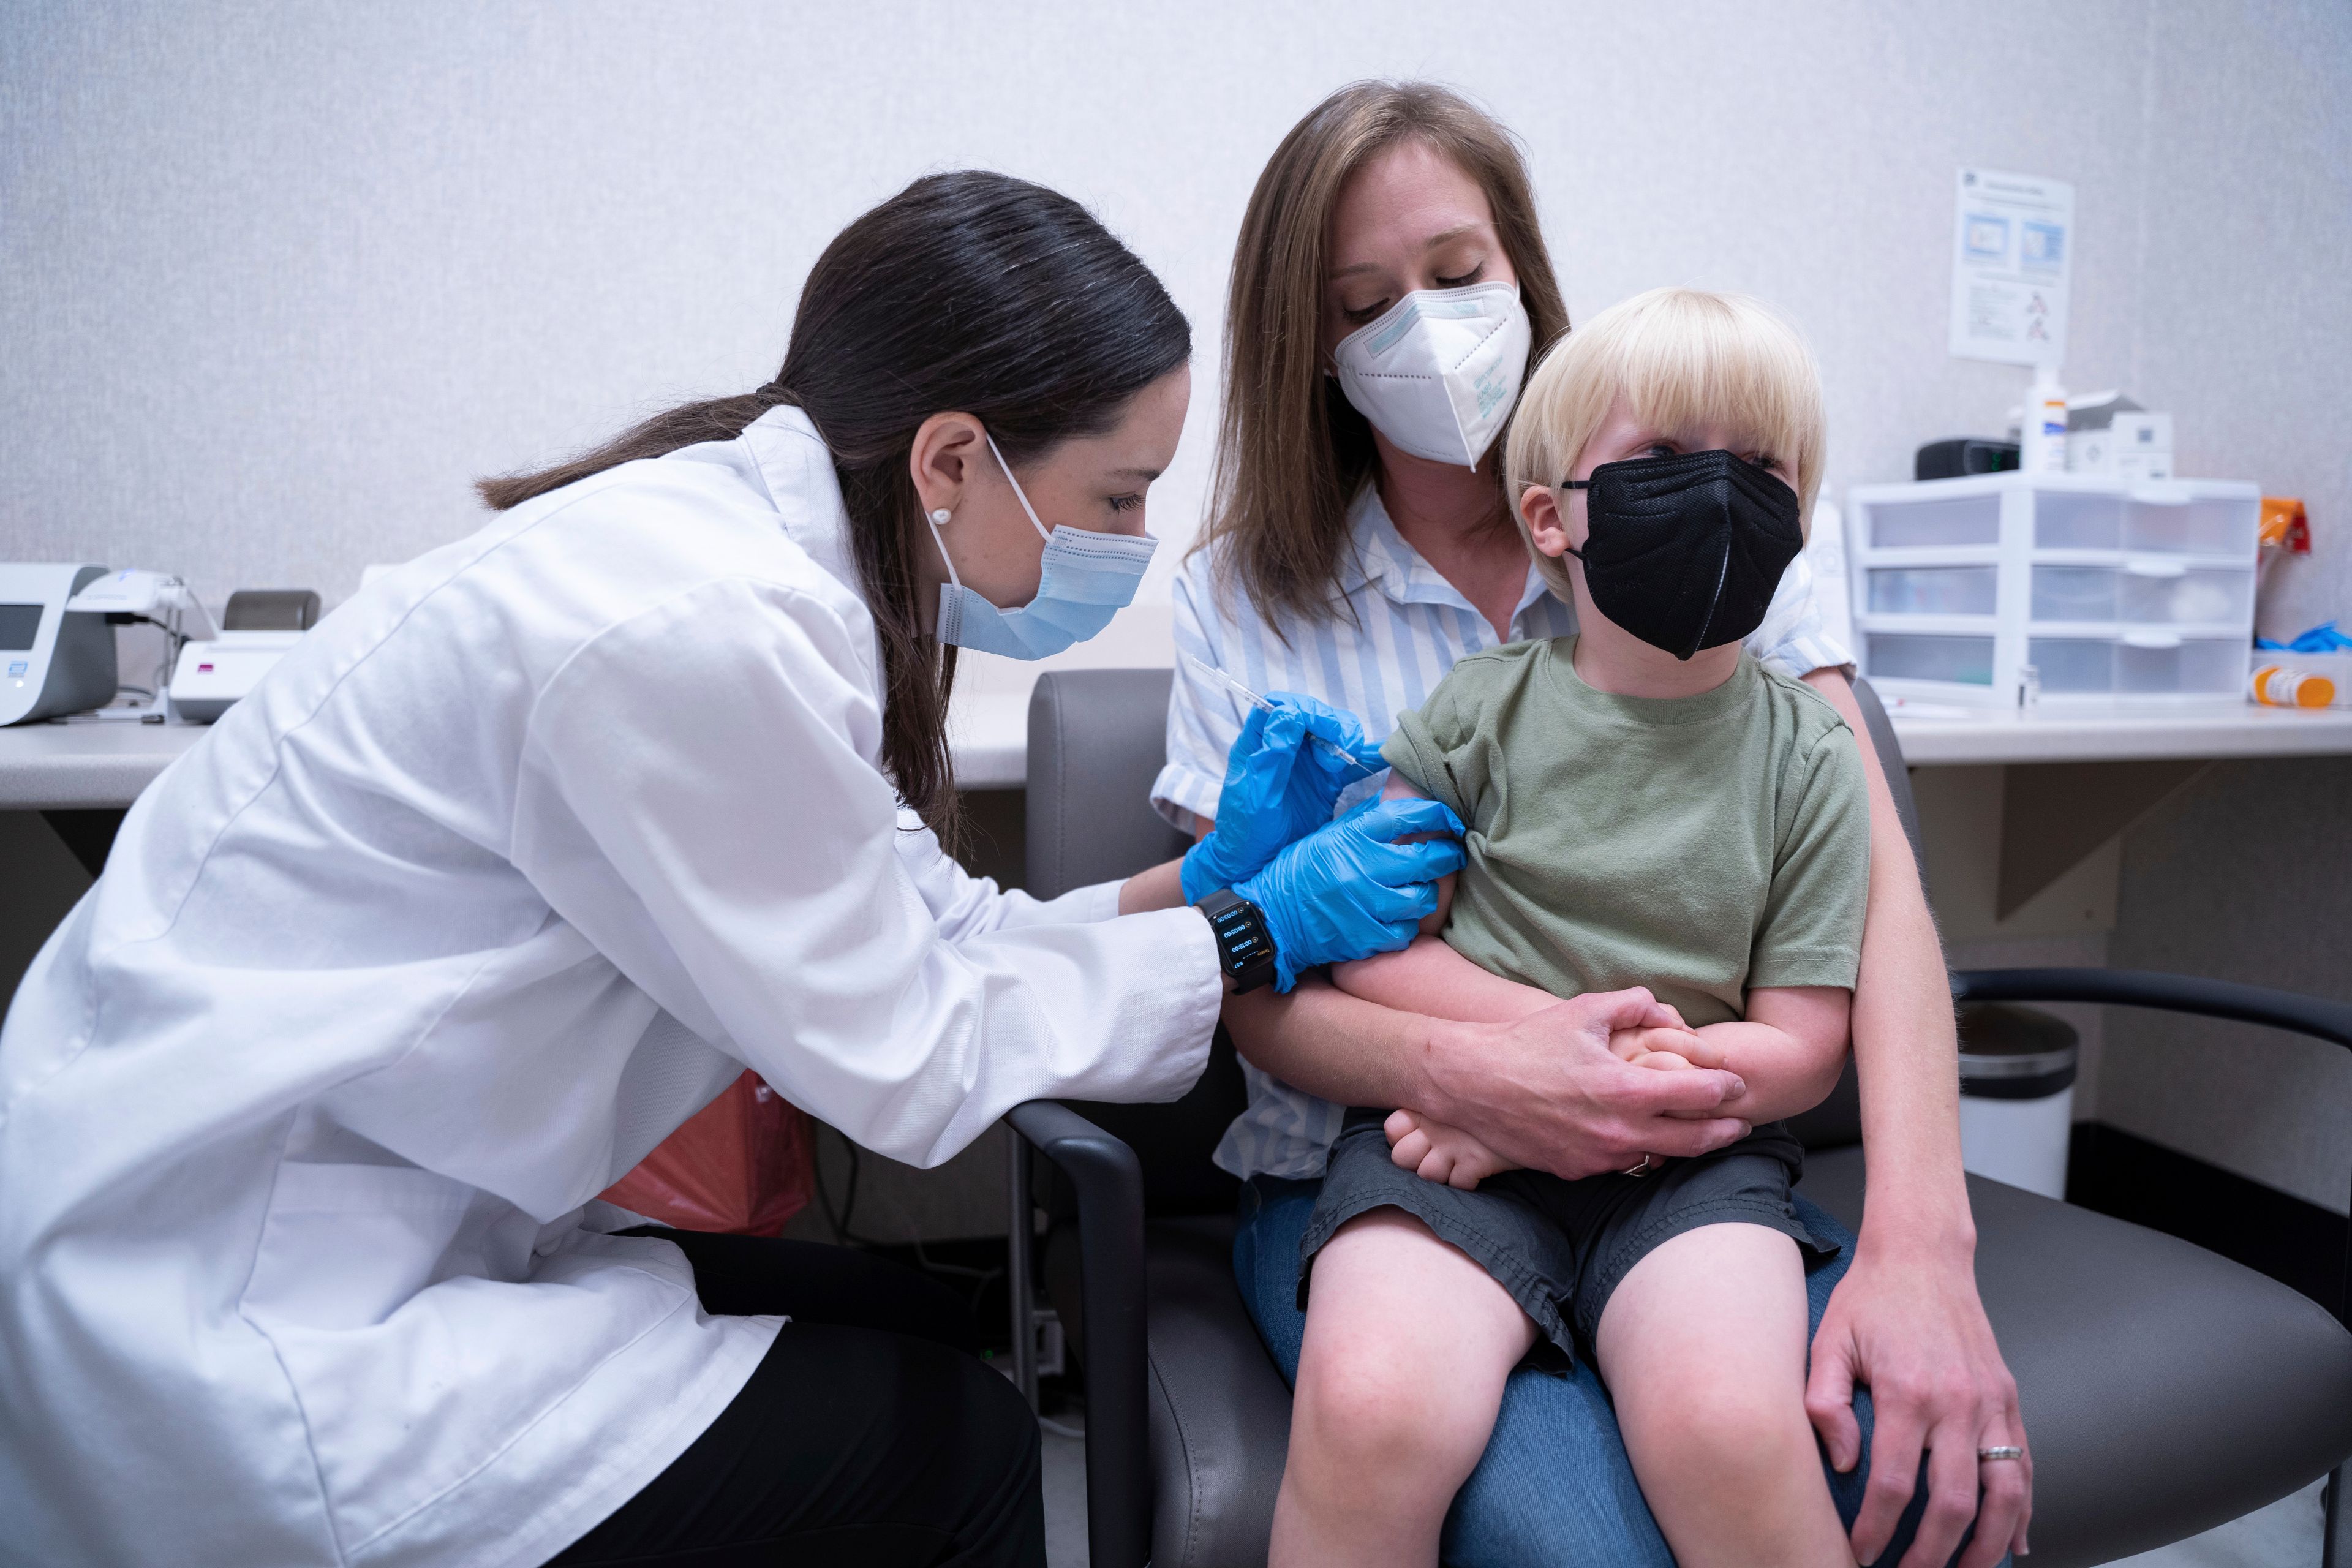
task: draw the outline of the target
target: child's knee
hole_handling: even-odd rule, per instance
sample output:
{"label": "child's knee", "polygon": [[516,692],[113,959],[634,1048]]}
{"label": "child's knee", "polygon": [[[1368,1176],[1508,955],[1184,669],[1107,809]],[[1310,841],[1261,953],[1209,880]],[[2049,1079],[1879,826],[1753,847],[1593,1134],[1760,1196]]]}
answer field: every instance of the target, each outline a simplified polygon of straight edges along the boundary
{"label": "child's knee", "polygon": [[1496,1414],[1483,1397],[1451,1387],[1392,1356],[1339,1352],[1320,1356],[1301,1370],[1293,1413],[1294,1427],[1327,1466],[1368,1484],[1372,1476],[1426,1478],[1452,1476],[1456,1483],[1475,1466]]}
{"label": "child's knee", "polygon": [[1745,1485],[1777,1486],[1818,1465],[1818,1453],[1799,1391],[1696,1376],[1682,1389],[1654,1402],[1634,1425],[1642,1427],[1648,1445],[1694,1473],[1709,1475],[1728,1492]]}

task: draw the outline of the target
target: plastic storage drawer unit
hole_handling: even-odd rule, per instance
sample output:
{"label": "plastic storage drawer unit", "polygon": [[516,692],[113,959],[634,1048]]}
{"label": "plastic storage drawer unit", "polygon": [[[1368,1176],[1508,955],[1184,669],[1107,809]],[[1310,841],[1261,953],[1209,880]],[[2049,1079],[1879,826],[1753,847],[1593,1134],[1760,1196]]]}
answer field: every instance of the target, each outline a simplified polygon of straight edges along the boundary
{"label": "plastic storage drawer unit", "polygon": [[2030,689],[2052,699],[2147,701],[2232,695],[2240,688],[2252,637],[2260,487],[2241,481],[2184,480],[2137,485],[2107,479],[2009,472],[1912,484],[1861,487],[1850,492],[1847,516],[1864,671],[1892,696],[1984,704],[2015,703]]}

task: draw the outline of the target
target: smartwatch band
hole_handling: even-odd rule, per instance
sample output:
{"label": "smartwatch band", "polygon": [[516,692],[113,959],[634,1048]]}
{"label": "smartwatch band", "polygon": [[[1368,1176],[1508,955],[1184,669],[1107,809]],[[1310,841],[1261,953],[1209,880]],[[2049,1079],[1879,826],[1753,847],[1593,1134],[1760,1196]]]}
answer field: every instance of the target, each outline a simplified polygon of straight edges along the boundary
{"label": "smartwatch band", "polygon": [[1275,947],[1260,909],[1226,888],[1205,896],[1194,906],[1207,918],[1218,946],[1220,969],[1234,980],[1236,993],[1251,991],[1270,982],[1276,975]]}

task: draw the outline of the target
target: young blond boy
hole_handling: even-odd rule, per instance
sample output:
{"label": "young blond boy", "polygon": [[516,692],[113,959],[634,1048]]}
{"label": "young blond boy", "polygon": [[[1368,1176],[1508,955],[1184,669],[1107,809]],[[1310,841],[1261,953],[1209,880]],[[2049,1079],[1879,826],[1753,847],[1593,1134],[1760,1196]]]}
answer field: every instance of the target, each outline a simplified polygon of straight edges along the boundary
{"label": "young blond boy", "polygon": [[1513,1168],[1466,1134],[1404,1110],[1350,1112],[1301,1247],[1307,1319],[1291,1443],[1272,1542],[1275,1565],[1433,1563],[1445,1509],[1485,1448],[1507,1373],[1522,1360],[1591,1355],[1610,1389],[1636,1477],[1681,1566],[1853,1563],[1803,1409],[1809,1265],[1832,1251],[1800,1221],[1790,1199],[1802,1154],[1778,1120],[1819,1103],[1841,1069],[1864,914],[1869,846],[1864,777],[1854,739],[1830,704],[1741,652],[1802,535],[1824,445],[1817,371],[1795,332],[1752,300],[1663,289],[1615,306],[1571,335],[1529,377],[1507,449],[1509,494],[1539,572],[1577,609],[1580,635],[1465,658],[1386,743],[1393,793],[1434,795],[1469,823],[1466,862],[1425,934],[1404,952],[1337,968],[1334,983],[1366,998],[1467,1021],[1510,1019],[1582,992],[1647,988],[1658,1026],[1621,1031],[1612,1049],[1662,1072],[1721,1062],[1745,1080],[1750,1137],[1715,1154],[1574,1182]]}

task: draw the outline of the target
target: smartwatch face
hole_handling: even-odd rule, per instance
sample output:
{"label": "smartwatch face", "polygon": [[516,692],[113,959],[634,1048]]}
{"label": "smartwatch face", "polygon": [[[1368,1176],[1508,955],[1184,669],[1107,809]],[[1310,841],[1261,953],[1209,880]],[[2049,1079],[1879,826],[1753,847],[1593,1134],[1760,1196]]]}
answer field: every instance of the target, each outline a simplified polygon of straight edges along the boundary
{"label": "smartwatch face", "polygon": [[1222,968],[1237,981],[1248,980],[1257,971],[1271,969],[1273,961],[1271,943],[1258,911],[1251,905],[1226,891],[1211,900],[1220,906],[1211,914],[1204,907],[1219,945]]}

